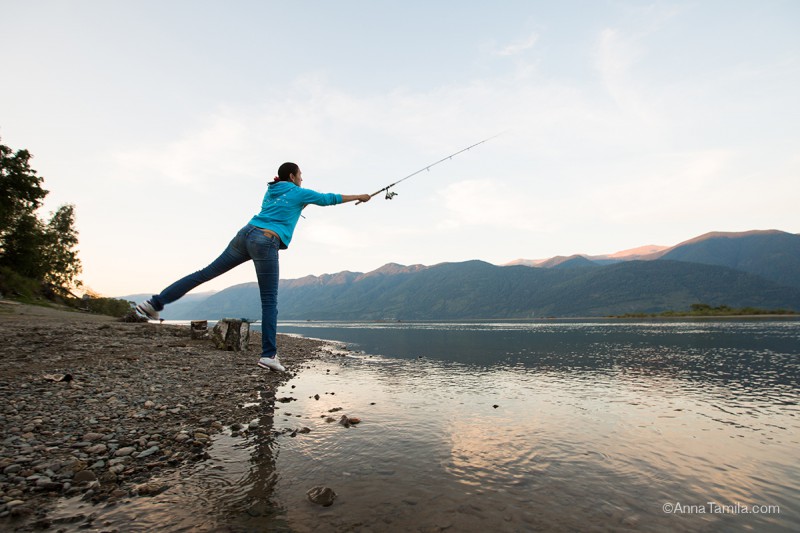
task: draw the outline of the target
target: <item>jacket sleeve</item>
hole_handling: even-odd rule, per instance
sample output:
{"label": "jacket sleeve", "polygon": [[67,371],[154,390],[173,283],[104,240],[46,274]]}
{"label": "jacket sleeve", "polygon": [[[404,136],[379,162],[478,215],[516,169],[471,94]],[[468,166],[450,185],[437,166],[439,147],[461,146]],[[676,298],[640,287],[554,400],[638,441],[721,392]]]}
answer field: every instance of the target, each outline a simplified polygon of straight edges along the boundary
{"label": "jacket sleeve", "polygon": [[312,204],[322,206],[336,205],[342,203],[342,198],[341,194],[329,193],[321,193],[308,189],[299,189],[300,195],[300,202],[305,205]]}

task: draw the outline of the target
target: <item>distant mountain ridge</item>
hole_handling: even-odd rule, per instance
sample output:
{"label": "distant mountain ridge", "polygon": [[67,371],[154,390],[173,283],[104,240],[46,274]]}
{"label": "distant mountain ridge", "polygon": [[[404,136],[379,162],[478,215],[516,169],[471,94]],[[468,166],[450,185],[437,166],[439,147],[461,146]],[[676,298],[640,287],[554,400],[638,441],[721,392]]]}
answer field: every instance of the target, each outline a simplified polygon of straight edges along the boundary
{"label": "distant mountain ridge", "polygon": [[514,266],[518,265],[538,267],[545,267],[558,266],[561,262],[578,257],[582,257],[594,262],[605,263],[627,260],[637,260],[655,256],[655,254],[669,249],[671,247],[655,245],[647,245],[609,254],[595,256],[591,256],[583,254],[574,254],[568,257],[562,256],[557,256],[547,259],[517,259],[502,266]]}
{"label": "distant mountain ridge", "polygon": [[[407,266],[391,263],[369,273],[343,272],[280,281],[279,311],[281,319],[327,319],[352,320],[375,319],[455,319],[526,318],[548,316],[599,316],[686,309],[693,303],[800,310],[800,235],[770,230],[738,233],[712,232],[672,247],[647,246],[620,257],[639,257],[635,260],[597,260],[581,255],[551,259],[534,268],[522,265],[498,266],[479,261]],[[173,314],[168,306],[166,317],[183,319],[231,316],[259,319],[260,304],[256,282],[234,286],[213,295],[193,307]]]}
{"label": "distant mountain ridge", "polygon": [[601,256],[589,256],[578,254],[567,257],[559,256],[544,260],[517,260],[509,264],[521,264],[543,268],[557,268],[597,265],[630,260],[653,260],[664,259],[728,267],[764,277],[778,283],[800,288],[800,235],[776,230],[752,230],[744,232],[710,232],[670,247],[652,245]]}
{"label": "distant mountain ridge", "polygon": [[710,265],[724,266],[757,275],[784,285],[800,288],[800,235],[792,234],[776,230],[754,231],[738,233],[712,232],[690,240],[655,255],[657,259],[682,261]]}

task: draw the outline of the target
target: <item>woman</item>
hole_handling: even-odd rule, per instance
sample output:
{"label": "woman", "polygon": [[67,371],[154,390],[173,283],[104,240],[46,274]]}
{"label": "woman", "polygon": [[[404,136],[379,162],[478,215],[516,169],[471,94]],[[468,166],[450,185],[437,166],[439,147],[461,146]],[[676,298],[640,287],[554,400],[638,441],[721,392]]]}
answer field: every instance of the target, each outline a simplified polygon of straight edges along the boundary
{"label": "woman", "polygon": [[369,194],[356,195],[324,194],[301,188],[302,173],[297,164],[287,162],[280,166],[277,177],[269,185],[262,203],[261,212],[252,218],[248,224],[240,230],[220,256],[206,267],[177,281],[150,299],[136,306],[136,311],[146,318],[156,320],[164,306],[177,300],[189,291],[247,261],[253,259],[259,287],[262,309],[262,352],[258,366],[279,372],[285,370],[279,361],[276,348],[277,300],[279,277],[278,249],[287,249],[302,210],[308,204],[326,206],[355,201],[367,202],[371,198]]}

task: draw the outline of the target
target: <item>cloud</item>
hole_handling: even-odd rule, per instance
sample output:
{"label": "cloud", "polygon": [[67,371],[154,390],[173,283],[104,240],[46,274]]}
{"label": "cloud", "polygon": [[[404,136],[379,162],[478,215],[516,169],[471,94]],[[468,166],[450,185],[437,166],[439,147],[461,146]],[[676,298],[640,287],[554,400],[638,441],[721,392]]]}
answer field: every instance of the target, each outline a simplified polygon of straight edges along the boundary
{"label": "cloud", "polygon": [[[715,102],[716,94],[702,91],[687,101],[675,86],[658,86],[635,69],[648,56],[640,37],[609,28],[598,34],[594,54],[585,57],[608,92],[598,95],[567,79],[537,77],[522,83],[512,76],[479,79],[416,91],[402,88],[386,93],[358,93],[333,85],[323,76],[310,74],[297,79],[286,93],[267,94],[258,104],[219,107],[196,120],[198,127],[163,145],[140,144],[117,153],[120,175],[143,176],[210,190],[220,178],[263,176],[285,159],[300,162],[310,188],[352,193],[373,191],[467,145],[509,128],[510,132],[480,148],[480,156],[467,154],[432,170],[433,183],[418,177],[398,189],[401,208],[375,209],[372,203],[370,227],[348,228],[338,212],[315,222],[305,238],[318,243],[328,238],[322,227],[336,228],[350,247],[365,247],[389,236],[418,235],[432,229],[440,236],[459,229],[485,227],[548,235],[583,223],[593,227],[648,221],[658,216],[710,216],[702,205],[719,194],[737,176],[736,157],[724,147],[740,133],[713,131],[708,122],[693,119]],[[655,112],[654,102],[669,102],[671,113]],[[780,185],[776,198],[792,189],[788,182]],[[725,218],[725,207],[713,207],[714,216]],[[749,149],[755,154],[763,149],[753,140]],[[778,149],[775,155],[782,162],[786,155]],[[530,39],[508,47],[525,45]]]}
{"label": "cloud", "polygon": [[514,186],[496,179],[488,178],[484,180],[467,180],[450,184],[438,193],[438,204],[444,207],[438,229],[443,230],[477,228],[507,231],[511,229],[537,233],[551,231],[553,224],[547,218],[550,213],[544,212],[540,209],[535,197],[529,193],[524,187]]}
{"label": "cloud", "polygon": [[636,77],[633,69],[646,55],[638,39],[633,36],[624,34],[619,30],[607,28],[602,31],[597,42],[595,53],[595,66],[599,72],[604,86],[608,94],[614,101],[618,109],[639,119],[651,122],[655,120],[652,109],[647,104],[647,94]]}
{"label": "cloud", "polygon": [[510,56],[517,55],[533,47],[539,39],[538,34],[532,34],[524,39],[517,41],[506,46],[497,51],[495,55],[502,56]]}

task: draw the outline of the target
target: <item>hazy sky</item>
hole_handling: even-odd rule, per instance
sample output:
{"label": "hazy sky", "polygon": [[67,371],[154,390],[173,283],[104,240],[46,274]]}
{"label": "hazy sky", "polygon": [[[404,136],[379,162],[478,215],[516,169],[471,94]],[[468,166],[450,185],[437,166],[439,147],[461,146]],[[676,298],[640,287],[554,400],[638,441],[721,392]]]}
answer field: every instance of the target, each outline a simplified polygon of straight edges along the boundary
{"label": "hazy sky", "polygon": [[[0,0],[0,49],[4,50],[0,96],[0,139],[13,149],[27,148],[50,193],[43,214],[66,202],[76,204],[84,284],[108,296],[153,291],[210,262],[259,208],[265,188],[284,160],[300,164],[306,187],[323,192],[370,193],[446,155],[504,130],[506,134],[398,185],[394,200],[305,209],[290,248],[281,254],[282,279],[344,270],[370,271],[388,262],[429,264],[476,259],[497,263],[578,253],[603,254],[647,244],[671,245],[713,230],[778,229],[800,233],[800,1],[472,1],[227,1]],[[202,287],[215,290],[256,279],[249,263]]]}

